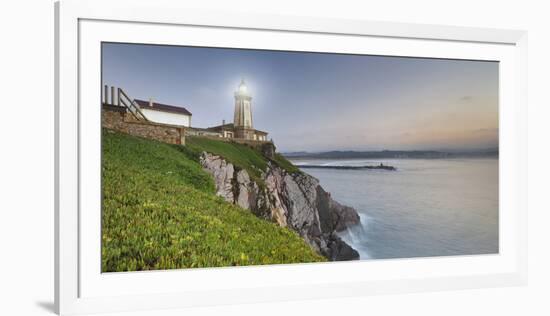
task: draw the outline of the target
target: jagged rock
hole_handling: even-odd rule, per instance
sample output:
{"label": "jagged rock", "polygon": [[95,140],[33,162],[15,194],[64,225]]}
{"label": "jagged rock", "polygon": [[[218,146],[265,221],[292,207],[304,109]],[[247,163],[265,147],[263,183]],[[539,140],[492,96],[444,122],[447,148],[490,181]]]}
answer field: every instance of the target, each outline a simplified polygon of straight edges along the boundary
{"label": "jagged rock", "polygon": [[250,181],[249,177],[247,172],[243,170],[240,170],[237,174],[236,178],[238,187],[238,192],[239,192],[236,200],[236,204],[237,204],[243,208],[248,209],[250,209],[248,185],[249,185]]}
{"label": "jagged rock", "polygon": [[276,151],[275,145],[271,142],[267,142],[269,143],[264,143],[260,148],[261,151],[264,156],[270,158],[268,159],[273,159],[275,155],[275,149]]}
{"label": "jagged rock", "polygon": [[213,176],[216,186],[217,191],[217,195],[223,197],[226,201],[234,203],[233,186],[232,180],[234,176],[234,168],[233,164],[227,162],[219,156],[214,155],[207,153],[203,153],[200,158],[200,162],[203,168]]}
{"label": "jagged rock", "polygon": [[328,248],[330,249],[329,253],[331,261],[340,261],[355,260],[359,259],[359,253],[354,249],[342,240],[341,238],[334,234],[329,237],[329,241]]}
{"label": "jagged rock", "polygon": [[331,211],[332,209],[331,215],[331,219],[332,223],[331,224],[335,232],[340,232],[351,226],[355,225],[360,223],[360,218],[357,212],[354,208],[347,206],[343,205],[332,199],[329,200],[330,206]]}
{"label": "jagged rock", "polygon": [[239,170],[236,175],[236,182],[238,193],[235,203],[243,208],[248,209],[254,209],[258,203],[257,197],[259,190],[258,185],[254,182],[250,180],[248,173],[244,170]]}
{"label": "jagged rock", "polygon": [[[319,224],[319,217],[315,205],[316,186],[318,185],[318,181],[312,177],[306,177],[302,175],[293,176],[286,174],[282,177],[284,185],[280,194],[284,195],[282,200],[286,202],[288,212],[289,224],[302,234],[309,232],[311,226],[317,227]],[[274,172],[280,173],[280,168],[273,168]]]}
{"label": "jagged rock", "polygon": [[264,174],[264,180],[266,185],[267,205],[270,212],[270,217],[282,227],[288,227],[288,213],[287,209],[283,204],[282,198],[279,193],[281,192],[283,183],[281,175],[279,173],[275,174],[271,172]]}
{"label": "jagged rock", "polygon": [[359,216],[353,208],[341,204],[332,199],[329,193],[320,186],[317,179],[305,173],[290,174],[285,170],[269,162],[267,170],[262,175],[266,188],[261,190],[258,184],[251,180],[246,170],[236,170],[232,164],[218,156],[207,153],[202,153],[200,163],[206,171],[213,175],[216,185],[217,194],[228,201],[250,210],[259,217],[274,221],[283,227],[289,227],[298,233],[316,251],[331,260],[353,260],[359,258],[359,254],[335,234],[359,222]]}

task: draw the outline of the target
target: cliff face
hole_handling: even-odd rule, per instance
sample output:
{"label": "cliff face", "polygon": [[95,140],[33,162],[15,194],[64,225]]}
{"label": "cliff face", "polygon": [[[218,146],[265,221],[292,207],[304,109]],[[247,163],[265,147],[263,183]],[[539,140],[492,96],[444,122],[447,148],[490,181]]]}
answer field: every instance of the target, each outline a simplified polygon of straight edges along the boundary
{"label": "cliff face", "polygon": [[259,184],[252,180],[246,170],[240,170],[221,157],[204,152],[199,160],[203,168],[213,176],[216,186],[217,194],[229,202],[237,204],[243,208],[250,210],[259,217],[276,222],[281,226],[290,228],[297,232],[319,253],[333,261],[359,259],[359,254],[335,234],[348,227],[359,223],[359,216],[353,208],[342,205],[332,199],[329,194],[320,185],[317,179],[304,173],[297,173],[291,174],[276,165],[269,163],[266,172],[262,172],[263,183]]}

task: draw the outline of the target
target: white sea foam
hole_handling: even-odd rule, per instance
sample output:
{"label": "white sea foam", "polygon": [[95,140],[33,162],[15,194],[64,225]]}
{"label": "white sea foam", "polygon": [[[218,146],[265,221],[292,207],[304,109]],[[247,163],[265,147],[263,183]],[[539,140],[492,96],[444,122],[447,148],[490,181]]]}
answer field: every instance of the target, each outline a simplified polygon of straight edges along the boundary
{"label": "white sea foam", "polygon": [[365,214],[360,214],[360,223],[343,231],[338,234],[344,241],[356,249],[360,255],[360,259],[370,259],[371,257],[368,251],[368,244],[369,244],[367,235],[365,232],[368,228],[369,216]]}

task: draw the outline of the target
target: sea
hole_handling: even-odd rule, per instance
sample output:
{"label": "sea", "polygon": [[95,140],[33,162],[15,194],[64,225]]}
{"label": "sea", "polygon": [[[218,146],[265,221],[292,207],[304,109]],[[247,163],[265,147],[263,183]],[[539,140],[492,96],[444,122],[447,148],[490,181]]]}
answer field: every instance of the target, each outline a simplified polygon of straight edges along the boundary
{"label": "sea", "polygon": [[332,198],[341,203],[355,208],[361,217],[360,224],[339,233],[344,240],[360,253],[360,259],[381,259],[484,254],[494,254],[499,252],[499,185],[498,158],[457,158],[455,159],[330,159],[304,159],[290,160],[298,166],[306,164],[318,166],[360,166],[381,164],[397,167],[396,171],[364,169],[343,169],[303,168],[303,171],[317,178],[324,189],[331,193]]}

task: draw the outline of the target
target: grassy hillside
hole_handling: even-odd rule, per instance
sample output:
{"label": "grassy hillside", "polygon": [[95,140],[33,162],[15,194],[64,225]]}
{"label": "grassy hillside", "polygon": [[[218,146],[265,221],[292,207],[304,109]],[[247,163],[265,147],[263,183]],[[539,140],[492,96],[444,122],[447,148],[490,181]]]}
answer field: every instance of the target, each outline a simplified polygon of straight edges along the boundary
{"label": "grassy hillside", "polygon": [[211,145],[214,153],[219,149],[227,159],[247,170],[255,170],[266,163],[255,150],[242,148],[232,144],[228,147],[214,143],[201,144],[193,143],[187,147],[170,145],[103,130],[102,183],[103,203],[102,226],[102,272],[181,268],[268,264],[325,261],[323,257],[317,254],[294,232],[258,218],[248,211],[226,202],[215,195],[214,183],[208,174],[203,171],[197,161],[199,151]]}

